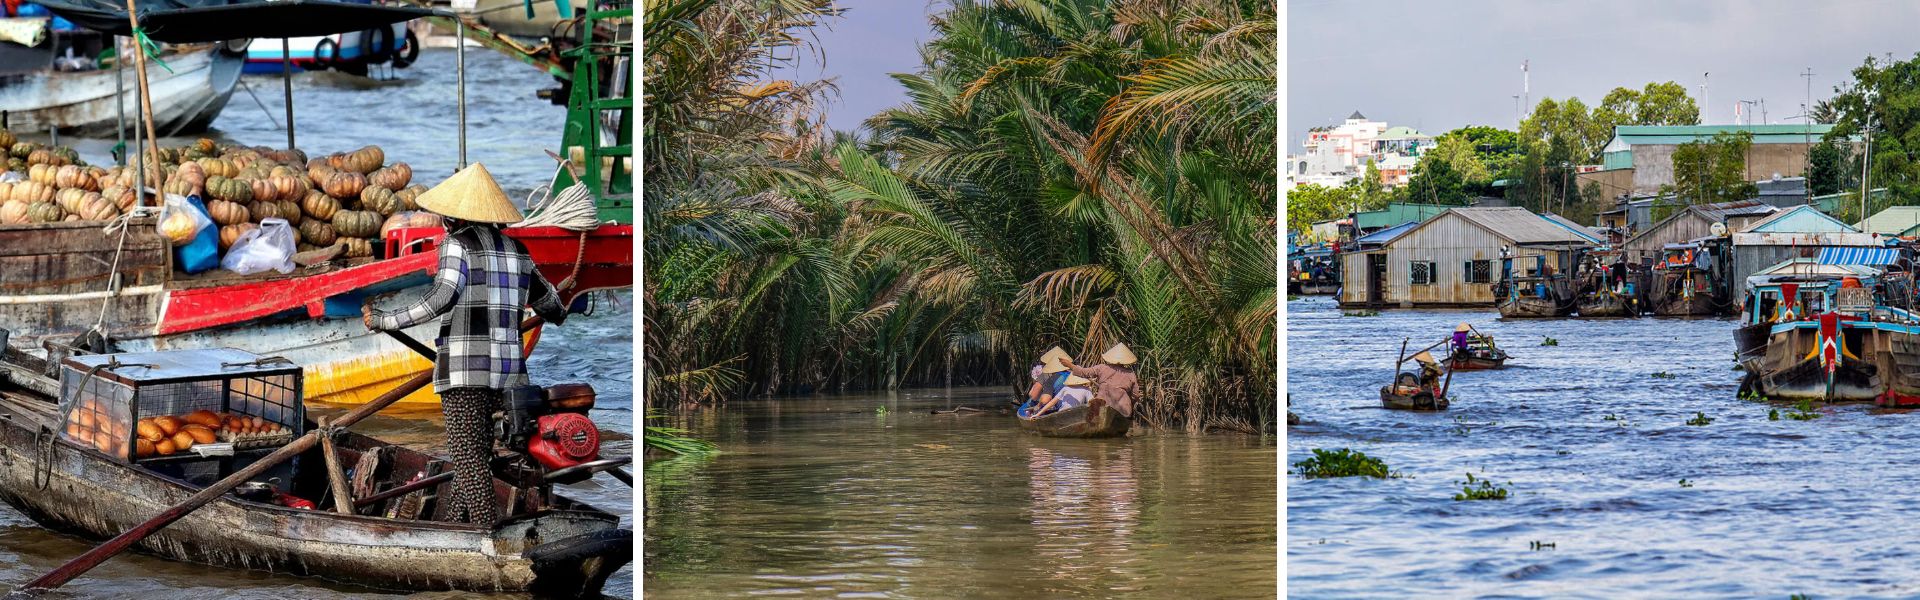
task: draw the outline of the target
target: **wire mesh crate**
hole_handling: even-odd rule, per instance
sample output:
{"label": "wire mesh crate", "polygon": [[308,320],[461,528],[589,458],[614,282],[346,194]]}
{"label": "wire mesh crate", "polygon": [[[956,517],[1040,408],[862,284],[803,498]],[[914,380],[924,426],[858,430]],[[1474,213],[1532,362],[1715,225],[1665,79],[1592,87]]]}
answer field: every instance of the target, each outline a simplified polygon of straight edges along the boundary
{"label": "wire mesh crate", "polygon": [[264,358],[238,349],[213,349],[69,356],[61,362],[61,408],[63,437],[123,460],[162,460],[181,457],[216,455],[282,445],[301,434],[305,422],[301,368],[281,357]]}

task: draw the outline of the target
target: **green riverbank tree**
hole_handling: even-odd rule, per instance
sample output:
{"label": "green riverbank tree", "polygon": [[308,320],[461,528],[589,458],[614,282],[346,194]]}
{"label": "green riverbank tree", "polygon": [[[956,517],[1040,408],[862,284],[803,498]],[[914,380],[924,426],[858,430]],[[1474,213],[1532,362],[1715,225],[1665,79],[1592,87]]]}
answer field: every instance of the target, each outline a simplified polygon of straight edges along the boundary
{"label": "green riverbank tree", "polygon": [[647,130],[678,133],[647,157],[648,405],[718,402],[754,394],[975,383],[1020,386],[1029,361],[1048,345],[1060,344],[1087,363],[1112,342],[1126,341],[1142,356],[1139,420],[1160,427],[1271,431],[1276,283],[1274,6],[1255,2],[1040,0],[1018,3],[955,1],[937,17],[918,72],[896,75],[909,101],[868,119],[862,138],[822,133],[814,106],[826,88],[771,80],[813,26],[832,15],[828,2],[781,2],[771,25],[734,16],[767,9],[764,2],[662,2],[660,6],[687,4],[687,35],[657,57],[650,19],[648,102],[675,102]]}

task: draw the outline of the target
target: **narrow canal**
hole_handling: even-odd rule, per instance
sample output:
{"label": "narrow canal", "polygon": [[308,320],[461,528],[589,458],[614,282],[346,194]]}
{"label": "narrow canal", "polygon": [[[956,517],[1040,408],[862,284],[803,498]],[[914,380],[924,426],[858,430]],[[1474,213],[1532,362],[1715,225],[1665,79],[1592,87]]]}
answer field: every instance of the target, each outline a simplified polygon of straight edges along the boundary
{"label": "narrow canal", "polygon": [[[313,154],[351,150],[367,144],[381,144],[389,160],[412,163],[417,180],[430,185],[450,174],[457,161],[452,50],[425,50],[418,63],[385,82],[326,73],[296,74],[294,89],[299,146]],[[566,110],[534,97],[536,91],[554,85],[546,74],[486,49],[468,49],[469,160],[483,162],[517,202],[552,174],[553,164],[540,149],[558,149]],[[562,327],[547,327],[528,368],[535,383],[588,382],[599,392],[591,417],[602,430],[603,453],[612,457],[632,454],[632,293],[623,291],[596,300],[595,314],[574,316]],[[401,597],[315,579],[213,568],[128,553],[64,587],[55,597],[114,598],[167,597],[221,599],[311,599]],[[92,547],[81,539],[49,532],[13,509],[0,504],[0,581],[27,581]],[[244,79],[269,109],[263,112],[244,89],[238,90],[207,136],[225,142],[281,147],[286,133],[275,124],[282,112],[280,78],[250,76]],[[445,431],[437,410],[391,410],[354,427],[356,431],[441,454]],[[632,528],[632,489],[602,474],[587,482],[563,487],[560,492],[622,517],[623,527]],[[87,160],[107,164],[113,140],[62,139],[61,144],[75,146]],[[607,583],[606,595],[620,599],[634,596],[633,568],[628,566]],[[427,593],[410,598],[470,598],[472,593]],[[343,410],[315,410],[315,417]],[[162,143],[184,145],[191,137]],[[514,598],[524,595],[476,596]]]}
{"label": "narrow canal", "polygon": [[957,388],[741,401],[684,417],[676,423],[720,445],[717,457],[660,460],[647,465],[645,567],[649,598],[710,598],[761,595],[921,598],[1272,598],[1276,584],[1276,449],[1271,438],[1164,433],[1109,440],[1048,439],[1021,432],[1009,414],[933,415],[930,410],[959,405],[990,406],[1010,396],[1006,388]]}
{"label": "narrow canal", "polygon": [[[1914,597],[1920,588],[1906,545],[1917,534],[1910,492],[1920,480],[1920,415],[1859,405],[1816,407],[1811,421],[1788,418],[1794,407],[1738,399],[1731,320],[1638,319],[1499,321],[1493,311],[1383,311],[1376,317],[1345,316],[1325,297],[1313,297],[1288,303],[1288,391],[1303,425],[1291,427],[1286,459],[1289,465],[1311,456],[1311,449],[1351,448],[1381,459],[1402,478],[1288,479],[1288,585],[1296,597],[1345,598],[1408,596],[1597,597]],[[1491,335],[1514,356],[1505,370],[1455,374],[1452,410],[1440,414],[1380,410],[1378,389],[1388,381],[1402,340],[1437,342],[1463,320]],[[1507,500],[1455,501],[1469,472],[1512,491]],[[1703,413],[1710,424],[1687,425]]]}

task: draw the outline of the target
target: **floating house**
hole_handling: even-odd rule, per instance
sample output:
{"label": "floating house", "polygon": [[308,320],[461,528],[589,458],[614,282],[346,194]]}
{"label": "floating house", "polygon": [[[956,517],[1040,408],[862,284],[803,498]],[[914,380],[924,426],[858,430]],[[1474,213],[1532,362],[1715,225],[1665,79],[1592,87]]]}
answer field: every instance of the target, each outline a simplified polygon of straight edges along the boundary
{"label": "floating house", "polygon": [[1731,234],[1733,250],[1732,281],[1743,282],[1752,274],[1793,258],[1816,257],[1822,248],[1877,248],[1885,246],[1887,239],[1872,233],[1865,233],[1824,213],[1810,205],[1801,205],[1779,211]]}
{"label": "floating house", "polygon": [[1566,273],[1573,265],[1573,250],[1601,244],[1601,237],[1590,229],[1554,215],[1542,216],[1518,207],[1483,208],[1456,207],[1411,227],[1396,228],[1388,239],[1365,239],[1362,247],[1341,256],[1342,287],[1338,299],[1343,307],[1394,307],[1411,308],[1490,307],[1495,303],[1492,285],[1498,277],[1499,261],[1504,256],[1516,257],[1547,256],[1549,268]]}
{"label": "floating house", "polygon": [[[1639,263],[1659,259],[1666,245],[1687,242],[1712,235],[1713,224],[1722,224],[1727,232],[1740,231],[1781,210],[1770,204],[1755,200],[1689,206],[1684,207],[1642,231],[1619,246],[1629,261]],[[1673,206],[1665,210],[1677,210]]]}

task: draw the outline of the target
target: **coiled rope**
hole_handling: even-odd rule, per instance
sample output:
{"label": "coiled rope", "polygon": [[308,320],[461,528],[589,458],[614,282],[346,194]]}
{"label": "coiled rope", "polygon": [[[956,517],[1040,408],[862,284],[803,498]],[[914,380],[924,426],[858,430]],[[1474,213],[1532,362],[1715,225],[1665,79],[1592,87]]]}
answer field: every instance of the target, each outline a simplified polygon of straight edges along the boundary
{"label": "coiled rope", "polygon": [[[598,209],[586,184],[576,179],[575,183],[556,194],[552,194],[551,184],[544,184],[529,193],[526,203],[530,212],[523,221],[512,227],[553,226],[575,231],[587,231],[599,227]],[[570,160],[561,160],[557,166],[554,174],[555,178],[570,164]],[[545,195],[538,203],[534,199],[536,195]]]}

